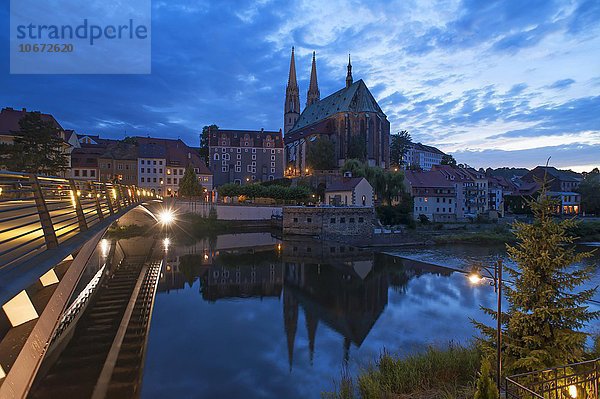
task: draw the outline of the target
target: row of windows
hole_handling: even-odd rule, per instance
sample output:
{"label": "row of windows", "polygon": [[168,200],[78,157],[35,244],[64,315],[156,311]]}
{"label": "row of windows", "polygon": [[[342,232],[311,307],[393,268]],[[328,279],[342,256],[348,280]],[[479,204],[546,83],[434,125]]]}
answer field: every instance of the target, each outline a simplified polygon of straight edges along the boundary
{"label": "row of windows", "polygon": [[[125,164],[119,163],[117,165],[117,169],[120,170],[129,170],[129,164]],[[112,164],[110,163],[101,163],[100,166],[101,169],[110,169],[112,168]]]}
{"label": "row of windows", "polygon": [[[330,218],[330,224],[335,224],[338,219],[338,218],[334,217]],[[339,223],[346,223],[346,217],[339,217]],[[312,223],[312,217],[307,217],[306,219],[306,223]],[[355,219],[354,217],[350,217],[349,219],[349,223],[355,223]],[[359,224],[364,222],[364,218],[359,216],[358,220]],[[293,223],[298,223],[299,219],[297,217],[293,218]]]}
{"label": "row of windows", "polygon": [[[441,202],[439,197],[437,197],[436,200],[437,203],[443,202],[441,203],[446,203],[446,197],[443,197]],[[452,198],[448,198],[448,203],[451,204],[452,204]]]}
{"label": "row of windows", "polygon": [[[157,168],[141,168],[140,171],[142,173],[157,173]],[[160,168],[158,169],[158,173],[162,174],[164,169]]]}
{"label": "row of windows", "polygon": [[[232,147],[221,147],[221,152],[223,153],[227,152],[227,148],[229,148],[229,152],[234,152],[234,148]],[[271,154],[280,153],[281,153],[281,149],[272,149],[270,150]],[[241,148],[235,148],[236,152],[236,153],[240,154],[241,152]],[[252,152],[253,154],[257,153],[257,149],[256,148],[252,148]],[[248,153],[248,148],[244,148],[244,152]],[[263,149],[262,153],[266,153],[267,149]]]}
{"label": "row of windows", "polygon": [[[157,161],[155,160],[145,160],[143,159],[140,161],[143,166],[145,164],[150,165],[157,165]],[[159,165],[163,165],[163,161],[161,160],[159,160],[158,163]]]}
{"label": "row of windows", "polygon": [[[452,213],[454,209],[450,208],[439,208],[440,207],[436,208],[436,213],[447,213]],[[423,206],[415,206],[415,211],[423,211],[427,212],[428,211],[428,207],[427,206],[421,207]],[[440,209],[441,209],[441,212],[440,211]],[[464,212],[464,209],[463,210]],[[447,212],[446,211],[447,209]]]}
{"label": "row of windows", "polygon": [[[225,160],[229,160],[231,159],[230,154],[226,153],[225,153],[220,156],[219,153],[215,153],[213,157],[214,160],[217,161],[220,159]],[[237,160],[241,160],[242,159],[241,154],[237,154],[236,158]],[[276,160],[275,155],[271,155],[271,161],[275,161]],[[256,155],[252,155],[251,159],[256,161],[257,157]]]}
{"label": "row of windows", "polygon": [[[88,177],[88,170],[86,169],[81,170],[75,169],[73,170],[75,178],[76,177],[80,177],[80,176],[84,177]],[[89,170],[89,177],[95,177],[96,175],[96,171],[92,169],[93,170]]]}

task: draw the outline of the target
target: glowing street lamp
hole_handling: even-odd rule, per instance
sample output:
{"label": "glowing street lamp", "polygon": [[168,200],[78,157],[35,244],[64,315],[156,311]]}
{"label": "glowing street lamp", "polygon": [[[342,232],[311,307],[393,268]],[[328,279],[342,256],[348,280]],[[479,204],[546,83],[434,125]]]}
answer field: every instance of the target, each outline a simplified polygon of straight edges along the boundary
{"label": "glowing street lamp", "polygon": [[577,388],[575,385],[570,385],[568,388],[568,393],[570,398],[576,399],[578,397],[578,393]]}
{"label": "glowing street lamp", "polygon": [[[502,259],[499,259],[494,265],[493,271],[489,268],[482,266],[474,268],[468,276],[469,282],[475,286],[485,280],[491,280],[490,283],[497,295],[497,325],[496,344],[497,348],[496,371],[496,380],[498,389],[500,392],[501,384],[501,373],[502,369],[501,354],[502,333],[501,329],[502,325],[501,319],[502,313],[501,307],[502,291]],[[486,273],[486,277],[481,274],[482,269]]]}
{"label": "glowing street lamp", "polygon": [[169,225],[175,221],[175,216],[174,212],[170,209],[163,209],[158,215],[158,219],[161,224],[165,225]]}

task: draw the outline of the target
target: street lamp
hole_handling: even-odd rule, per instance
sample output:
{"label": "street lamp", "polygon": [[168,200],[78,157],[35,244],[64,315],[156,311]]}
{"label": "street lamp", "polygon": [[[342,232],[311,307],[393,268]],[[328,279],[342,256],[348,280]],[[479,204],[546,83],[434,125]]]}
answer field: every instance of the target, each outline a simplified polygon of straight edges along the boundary
{"label": "street lamp", "polygon": [[[501,308],[502,292],[502,259],[498,259],[494,265],[493,269],[483,266],[479,266],[473,269],[468,276],[470,283],[474,285],[478,284],[486,279],[491,280],[490,285],[494,287],[494,290],[497,295],[497,325],[496,344],[497,348],[496,371],[496,379],[498,390],[500,393],[501,383],[501,373],[502,369],[501,354],[502,333],[501,330],[502,325],[501,318],[502,312]],[[486,275],[482,275],[480,271],[484,271]]]}
{"label": "street lamp", "polygon": [[169,225],[175,221],[175,216],[173,211],[169,209],[164,209],[159,213],[158,218],[159,222],[164,225]]}

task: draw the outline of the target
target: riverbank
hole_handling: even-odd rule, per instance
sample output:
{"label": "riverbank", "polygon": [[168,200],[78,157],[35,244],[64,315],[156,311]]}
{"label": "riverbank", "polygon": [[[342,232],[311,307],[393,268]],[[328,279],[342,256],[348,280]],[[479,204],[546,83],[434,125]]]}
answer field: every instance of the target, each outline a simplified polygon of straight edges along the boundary
{"label": "riverbank", "polygon": [[[511,244],[517,241],[511,229],[511,225],[505,224],[464,224],[460,225],[448,224],[419,225],[416,229],[405,229],[402,234],[375,235],[371,246],[375,247],[417,245],[449,244],[453,243],[470,244]],[[582,221],[578,226],[569,232],[572,236],[577,237],[575,243],[592,242],[600,242],[600,221]]]}

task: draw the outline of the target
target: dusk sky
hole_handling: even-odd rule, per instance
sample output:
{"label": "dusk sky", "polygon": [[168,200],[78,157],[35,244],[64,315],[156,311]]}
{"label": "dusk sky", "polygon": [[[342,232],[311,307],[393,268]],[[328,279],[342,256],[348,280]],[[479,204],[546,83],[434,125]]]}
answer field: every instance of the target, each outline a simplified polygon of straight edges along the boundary
{"label": "dusk sky", "polygon": [[177,138],[197,147],[201,126],[214,123],[225,129],[277,130],[283,127],[283,106],[291,46],[296,46],[296,58],[302,105],[306,100],[312,50],[316,51],[321,99],[344,86],[348,53],[352,54],[354,80],[363,79],[389,118],[392,132],[407,129],[415,141],[435,146],[474,167],[537,166],[552,156],[551,165],[581,171],[600,166],[600,1],[454,1],[432,2],[403,0],[397,1],[241,1],[153,0],[152,5],[152,73],[148,75],[9,75],[9,1],[3,1],[0,10],[0,107],[26,108],[53,114],[65,128],[115,139],[135,135]]}

